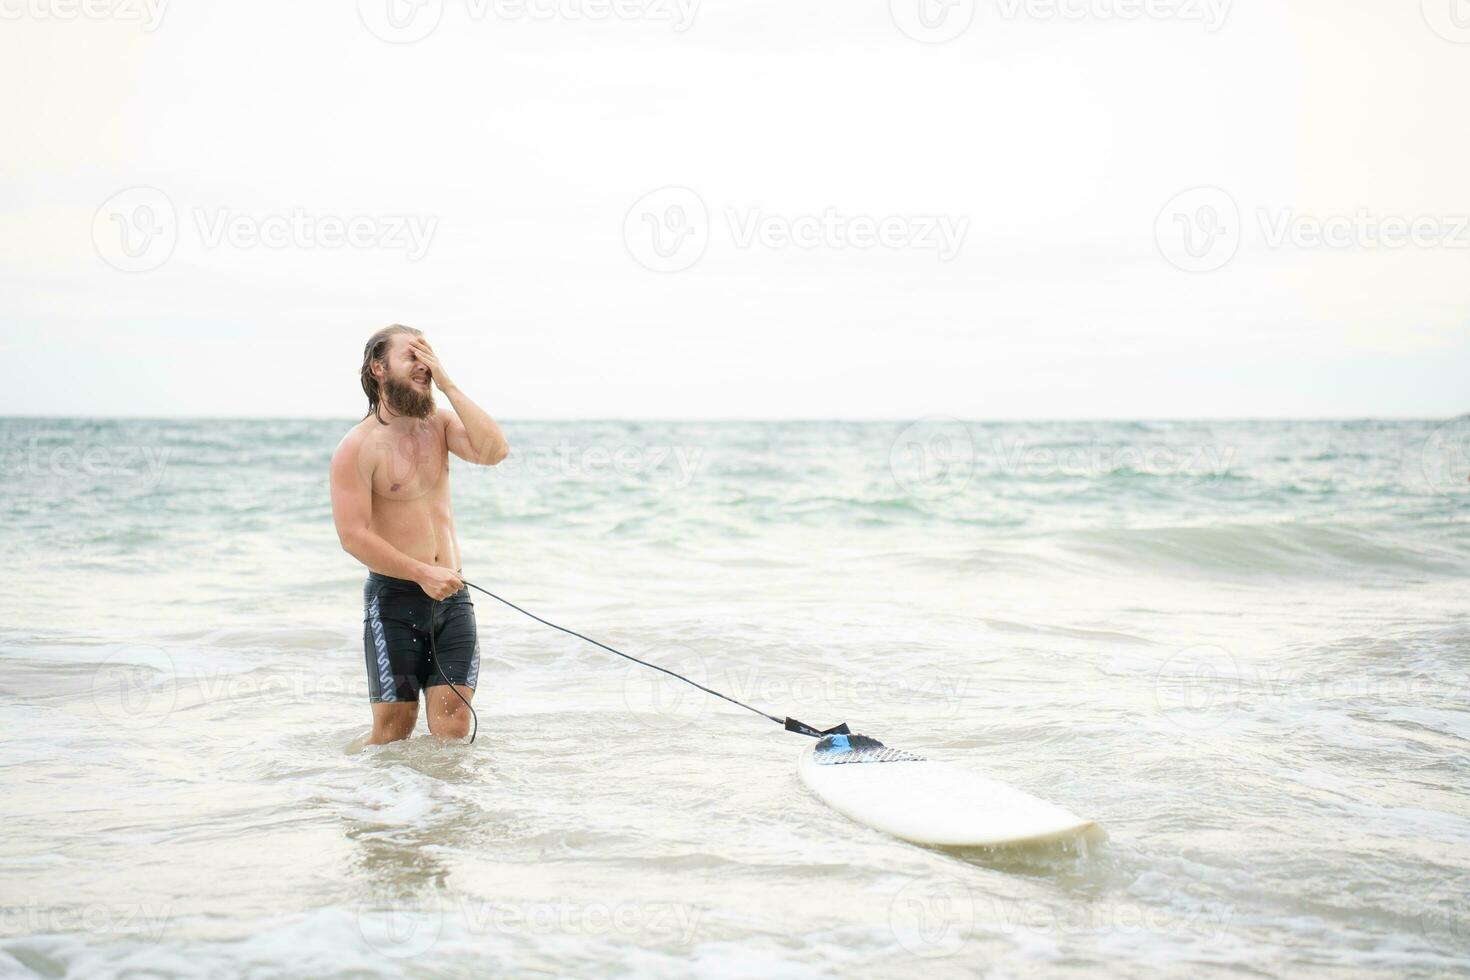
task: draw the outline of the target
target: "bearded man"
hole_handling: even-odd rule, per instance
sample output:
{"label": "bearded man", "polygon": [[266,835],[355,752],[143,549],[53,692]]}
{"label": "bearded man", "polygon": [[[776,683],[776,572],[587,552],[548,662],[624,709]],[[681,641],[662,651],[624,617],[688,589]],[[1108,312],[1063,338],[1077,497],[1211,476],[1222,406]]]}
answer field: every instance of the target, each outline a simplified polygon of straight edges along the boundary
{"label": "bearded man", "polygon": [[[330,481],[334,521],[342,547],[370,570],[364,590],[364,644],[373,722],[371,745],[407,738],[415,728],[422,691],[430,732],[444,740],[464,738],[470,731],[470,709],[479,670],[479,645],[473,605],[459,572],[461,565],[451,503],[448,452],[478,465],[496,465],[508,456],[508,444],[498,424],[455,385],[420,330],[396,324],[377,331],[366,343],[360,377],[369,404],[366,416],[342,439],[331,460]],[[433,385],[447,398],[454,411],[436,407]]]}

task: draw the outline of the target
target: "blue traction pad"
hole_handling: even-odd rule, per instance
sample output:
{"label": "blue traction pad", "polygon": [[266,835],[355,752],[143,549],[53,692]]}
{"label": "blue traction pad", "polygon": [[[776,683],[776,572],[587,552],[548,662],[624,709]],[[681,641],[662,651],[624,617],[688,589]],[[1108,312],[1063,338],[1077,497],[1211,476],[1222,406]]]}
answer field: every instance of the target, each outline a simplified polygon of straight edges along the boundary
{"label": "blue traction pad", "polygon": [[906,751],[887,747],[879,740],[861,735],[830,735],[819,740],[814,751],[814,761],[821,765],[914,761],[924,761],[923,757]]}

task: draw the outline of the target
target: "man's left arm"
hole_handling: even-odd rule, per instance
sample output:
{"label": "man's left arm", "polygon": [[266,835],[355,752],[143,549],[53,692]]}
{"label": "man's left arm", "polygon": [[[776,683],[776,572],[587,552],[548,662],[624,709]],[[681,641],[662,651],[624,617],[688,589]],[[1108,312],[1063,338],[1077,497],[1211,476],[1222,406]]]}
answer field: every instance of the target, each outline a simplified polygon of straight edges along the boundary
{"label": "man's left arm", "polygon": [[446,443],[449,451],[470,462],[485,465],[495,465],[505,459],[509,450],[508,442],[498,424],[482,409],[452,382],[426,340],[421,337],[414,339],[412,346],[416,357],[428,367],[434,383],[448,399],[455,413],[444,413]]}

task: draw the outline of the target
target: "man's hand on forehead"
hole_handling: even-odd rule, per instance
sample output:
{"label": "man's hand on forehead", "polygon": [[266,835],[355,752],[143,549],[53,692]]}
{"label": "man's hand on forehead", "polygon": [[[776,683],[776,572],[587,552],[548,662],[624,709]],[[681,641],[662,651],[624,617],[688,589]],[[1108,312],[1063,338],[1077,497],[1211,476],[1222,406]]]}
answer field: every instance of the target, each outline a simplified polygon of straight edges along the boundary
{"label": "man's hand on forehead", "polygon": [[452,385],[441,362],[426,338],[417,335],[410,340],[410,350],[415,359],[425,364],[429,370],[432,381],[442,390],[447,392]]}

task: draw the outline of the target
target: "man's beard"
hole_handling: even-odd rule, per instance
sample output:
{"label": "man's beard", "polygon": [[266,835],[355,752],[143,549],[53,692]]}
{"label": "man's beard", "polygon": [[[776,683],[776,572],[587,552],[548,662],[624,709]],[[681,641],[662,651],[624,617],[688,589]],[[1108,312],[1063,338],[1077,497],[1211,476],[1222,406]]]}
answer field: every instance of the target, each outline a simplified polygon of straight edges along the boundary
{"label": "man's beard", "polygon": [[390,409],[397,414],[418,419],[426,418],[434,412],[435,406],[432,387],[428,387],[421,391],[409,381],[392,377],[388,377],[383,384],[384,400]]}

